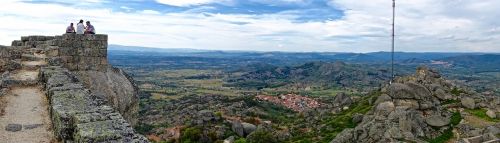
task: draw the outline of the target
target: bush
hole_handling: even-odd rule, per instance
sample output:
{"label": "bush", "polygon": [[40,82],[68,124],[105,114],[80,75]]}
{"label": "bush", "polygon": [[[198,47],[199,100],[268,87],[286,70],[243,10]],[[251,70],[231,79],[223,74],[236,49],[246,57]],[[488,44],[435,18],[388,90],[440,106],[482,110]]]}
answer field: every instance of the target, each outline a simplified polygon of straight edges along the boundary
{"label": "bush", "polygon": [[445,105],[449,104],[460,103],[460,101],[459,100],[455,100],[449,99],[450,100],[446,100],[441,103],[441,105]]}
{"label": "bush", "polygon": [[147,134],[151,132],[151,131],[154,127],[153,125],[145,124],[137,124],[139,125],[135,126],[135,129],[138,133],[143,134]]}
{"label": "bush", "polygon": [[453,135],[452,128],[450,128],[446,130],[441,135],[433,139],[428,140],[429,143],[445,143],[453,137]]}
{"label": "bush", "polygon": [[220,111],[213,113],[216,115],[214,116],[222,117],[223,115],[224,114]]}
{"label": "bush", "polygon": [[461,91],[463,90],[457,88],[453,88],[451,91],[452,94],[456,96],[460,96],[460,93],[464,93],[464,91]]}
{"label": "bush", "polygon": [[250,143],[276,143],[273,136],[270,132],[264,131],[255,131],[247,137],[247,142]]}
{"label": "bush", "polygon": [[191,128],[187,128],[182,131],[181,142],[184,143],[198,142],[198,141],[201,137],[202,133],[201,129],[200,129],[196,127],[189,127]]}
{"label": "bush", "polygon": [[247,143],[246,139],[244,138],[240,138],[234,141],[236,142],[233,143]]}
{"label": "bush", "polygon": [[458,112],[454,112],[451,117],[451,121],[450,121],[453,126],[458,125],[462,119],[461,114]]}

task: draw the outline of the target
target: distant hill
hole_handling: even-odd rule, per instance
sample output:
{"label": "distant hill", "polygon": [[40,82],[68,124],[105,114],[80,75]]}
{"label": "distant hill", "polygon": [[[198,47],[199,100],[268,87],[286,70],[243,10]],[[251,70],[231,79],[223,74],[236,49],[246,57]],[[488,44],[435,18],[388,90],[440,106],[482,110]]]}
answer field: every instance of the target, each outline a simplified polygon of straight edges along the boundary
{"label": "distant hill", "polygon": [[[265,67],[261,65],[260,69],[246,73],[241,76],[228,81],[232,86],[243,87],[255,87],[266,88],[280,86],[299,86],[303,85],[305,86],[334,87],[345,87],[362,89],[362,88],[379,86],[383,82],[388,80],[390,76],[388,71],[374,67],[364,67],[360,65],[352,64],[347,64],[343,62],[311,62],[299,66],[289,67],[288,66],[280,67],[273,66]],[[300,89],[304,87],[296,87]]]}
{"label": "distant hill", "polygon": [[499,72],[500,70],[500,54],[486,54],[482,55],[464,55],[452,57],[444,58],[437,61],[441,61],[446,62],[456,67],[459,67],[473,69],[477,71],[481,71],[483,72],[490,71],[494,71]]}
{"label": "distant hill", "polygon": [[[316,61],[337,61],[339,60],[349,62],[360,62],[364,63],[368,62],[372,63],[381,62],[387,62],[391,60],[391,53],[389,52],[356,53],[326,52],[269,52],[247,51],[231,51],[209,50],[174,48],[161,48],[141,47],[133,46],[109,45],[108,49],[110,54],[121,54],[119,55],[136,54],[138,52],[142,55],[152,55],[175,56],[196,57],[219,58],[238,58],[253,59],[262,58],[280,60]],[[427,60],[436,60],[451,57],[473,55],[481,55],[481,53],[446,53],[428,52],[424,53],[406,52],[396,52],[394,57],[396,61],[413,62],[423,62]]]}
{"label": "distant hill", "polygon": [[186,53],[203,52],[208,52],[209,50],[190,49],[184,48],[161,48],[147,47],[131,46],[127,46],[110,44],[108,47],[108,50],[111,51],[125,51],[144,52],[160,52],[179,53]]}

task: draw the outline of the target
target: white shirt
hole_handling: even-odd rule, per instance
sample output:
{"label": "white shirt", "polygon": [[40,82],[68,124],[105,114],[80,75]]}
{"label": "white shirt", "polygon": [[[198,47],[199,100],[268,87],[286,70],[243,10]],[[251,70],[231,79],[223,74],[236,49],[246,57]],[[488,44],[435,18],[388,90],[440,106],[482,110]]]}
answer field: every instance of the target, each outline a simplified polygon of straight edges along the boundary
{"label": "white shirt", "polygon": [[77,25],[77,29],[76,34],[84,34],[84,27],[83,23],[78,23]]}

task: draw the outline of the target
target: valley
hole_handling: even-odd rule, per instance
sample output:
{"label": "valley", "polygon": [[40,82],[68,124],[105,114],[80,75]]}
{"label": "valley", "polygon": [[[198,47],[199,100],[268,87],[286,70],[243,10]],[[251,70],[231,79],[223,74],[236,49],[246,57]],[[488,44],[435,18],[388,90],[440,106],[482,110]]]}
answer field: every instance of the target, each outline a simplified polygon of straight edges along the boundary
{"label": "valley", "polygon": [[[318,56],[318,53],[282,53],[214,52],[209,51],[180,53],[163,53],[135,52],[115,50],[109,53],[110,63],[127,71],[135,79],[140,91],[140,124],[135,128],[154,142],[221,142],[228,139],[243,142],[329,142],[346,128],[354,128],[362,116],[372,109],[372,102],[381,95],[381,87],[390,80],[390,70],[385,59],[364,61],[361,55],[340,54],[339,56]],[[418,61],[409,54],[408,59],[400,58],[396,67],[397,76],[412,75],[417,67],[424,65],[436,69],[463,89],[476,90],[483,94],[500,95],[497,87],[500,70],[470,65],[474,63],[455,62],[450,58],[442,59],[438,56],[424,58]],[[454,64],[437,64],[436,60]],[[457,54],[441,54],[445,56],[457,56]],[[482,58],[476,54],[470,54],[471,57]],[[414,57],[423,57],[416,53]]]}

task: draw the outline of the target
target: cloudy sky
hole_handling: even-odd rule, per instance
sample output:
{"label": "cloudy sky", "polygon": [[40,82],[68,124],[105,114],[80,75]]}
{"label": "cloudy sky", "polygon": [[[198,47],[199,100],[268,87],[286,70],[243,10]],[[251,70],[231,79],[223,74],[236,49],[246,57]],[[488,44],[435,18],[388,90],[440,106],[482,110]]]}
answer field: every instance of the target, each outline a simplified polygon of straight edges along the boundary
{"label": "cloudy sky", "polygon": [[[11,41],[26,35],[61,35],[68,24],[82,19],[91,21],[99,33],[109,34],[109,44],[168,48],[182,48],[234,50],[283,51],[314,51],[359,52],[390,51],[391,0],[155,0],[122,0],[118,1],[106,0],[42,0],[24,1],[2,0],[0,7],[0,45],[10,45]],[[396,51],[431,52],[500,52],[500,0],[397,0],[396,39]]]}

